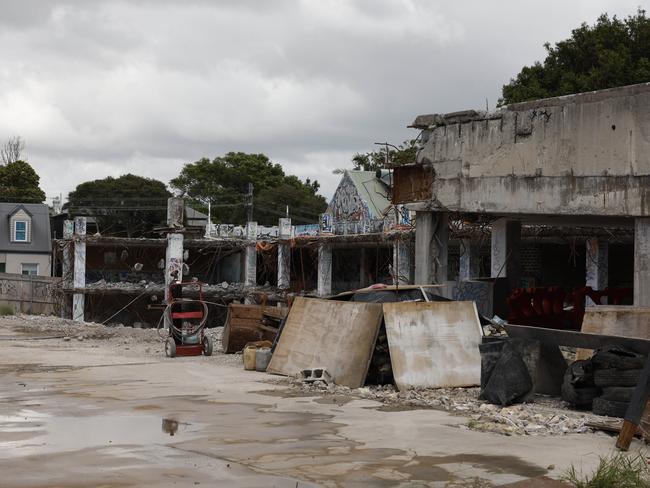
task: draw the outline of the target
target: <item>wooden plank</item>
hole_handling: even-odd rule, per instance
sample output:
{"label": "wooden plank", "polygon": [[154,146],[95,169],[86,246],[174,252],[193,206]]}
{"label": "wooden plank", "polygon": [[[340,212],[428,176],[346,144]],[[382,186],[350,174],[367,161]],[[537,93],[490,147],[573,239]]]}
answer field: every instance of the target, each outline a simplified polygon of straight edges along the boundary
{"label": "wooden plank", "polygon": [[573,331],[509,324],[504,324],[506,331],[510,337],[532,340],[538,341],[543,344],[554,345],[561,345],[580,348],[593,349],[598,349],[603,347],[612,345],[624,347],[641,354],[647,355],[650,351],[650,340],[599,334],[593,334]]}
{"label": "wooden plank", "polygon": [[292,306],[268,368],[267,372],[286,375],[295,375],[305,368],[326,368],[336,384],[356,388],[363,386],[381,322],[382,318],[382,304],[370,303],[333,301],[297,297]]}
{"label": "wooden plank", "polygon": [[[650,339],[650,307],[620,306],[601,305],[586,307],[581,332],[588,333],[601,334],[632,338],[646,339]],[[593,351],[590,349],[579,349],[577,352],[577,359],[586,359],[592,356]]]}
{"label": "wooden plank", "polygon": [[640,423],[650,395],[650,355],[648,355],[632,397],[626,412],[622,428],[617,440],[616,447],[622,450],[627,451]]}
{"label": "wooden plank", "polygon": [[399,389],[453,387],[475,386],[480,384],[481,361],[478,347],[483,337],[475,302],[400,302],[383,304],[384,316],[394,378]]}

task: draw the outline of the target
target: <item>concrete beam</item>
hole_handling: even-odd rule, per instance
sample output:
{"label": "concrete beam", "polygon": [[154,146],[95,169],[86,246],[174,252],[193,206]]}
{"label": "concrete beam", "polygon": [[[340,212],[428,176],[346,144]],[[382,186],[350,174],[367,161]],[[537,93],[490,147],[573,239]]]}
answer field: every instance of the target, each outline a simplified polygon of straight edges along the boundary
{"label": "concrete beam", "polygon": [[318,296],[324,296],[331,295],[332,291],[332,250],[330,246],[323,243],[319,243],[318,248],[318,265],[317,288],[317,292]]}
{"label": "concrete beam", "polygon": [[393,284],[413,284],[413,248],[411,240],[400,240],[393,241],[393,263],[392,268]]}
{"label": "concrete beam", "polygon": [[415,266],[415,284],[444,284],[447,280],[448,258],[448,214],[443,212],[416,212]]}
{"label": "concrete beam", "polygon": [[634,306],[650,306],[650,218],[640,218],[635,220],[634,266]]}
{"label": "concrete beam", "polygon": [[521,222],[519,221],[504,219],[498,219],[492,223],[491,240],[491,278],[507,277],[509,282],[510,288],[515,288],[521,286],[521,259],[520,255],[521,233]]}
{"label": "concrete beam", "polygon": [[[609,246],[607,241],[600,240],[596,238],[590,238],[585,241],[586,253],[586,286],[589,286],[595,290],[602,290],[608,286],[608,256]],[[596,305],[588,296],[585,301],[587,306]]]}
{"label": "concrete beam", "polygon": [[460,242],[459,271],[459,281],[465,281],[479,277],[480,268],[479,265],[479,247],[477,243],[468,238],[462,238]]}

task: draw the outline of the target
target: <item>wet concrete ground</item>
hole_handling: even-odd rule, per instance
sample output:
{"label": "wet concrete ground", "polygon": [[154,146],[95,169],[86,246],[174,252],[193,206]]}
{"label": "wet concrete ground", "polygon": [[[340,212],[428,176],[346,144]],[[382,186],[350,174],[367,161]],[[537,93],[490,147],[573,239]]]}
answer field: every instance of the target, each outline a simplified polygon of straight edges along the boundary
{"label": "wet concrete ground", "polygon": [[[510,437],[459,429],[466,419],[435,410],[382,411],[378,403],[364,399],[284,396],[282,387],[273,384],[271,376],[224,364],[216,357],[166,359],[162,356],[126,354],[100,341],[63,344],[61,339],[0,341],[0,487],[91,487],[192,486],[287,487],[330,486],[438,486],[472,484],[477,477],[497,485],[545,474],[557,476],[572,463],[589,470],[597,463],[598,456],[612,450],[615,440],[601,433],[554,437]],[[13,334],[0,326],[0,336]]]}

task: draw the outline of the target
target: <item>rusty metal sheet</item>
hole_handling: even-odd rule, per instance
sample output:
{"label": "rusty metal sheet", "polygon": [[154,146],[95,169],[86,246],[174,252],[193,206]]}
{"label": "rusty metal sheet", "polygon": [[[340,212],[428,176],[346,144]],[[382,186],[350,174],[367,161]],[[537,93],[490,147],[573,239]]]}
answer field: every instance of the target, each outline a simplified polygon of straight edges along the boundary
{"label": "rusty metal sheet", "polygon": [[401,390],[417,388],[466,387],[480,384],[481,361],[478,347],[482,338],[482,332],[475,303],[466,301],[452,301],[448,302],[400,302],[383,304],[384,316],[393,372],[397,386]]}
{"label": "rusty metal sheet", "polygon": [[267,340],[273,342],[276,332],[263,324],[263,315],[266,313],[276,316],[286,314],[286,308],[257,305],[230,304],[228,308],[228,316],[225,323],[222,338],[222,348],[225,353],[234,353],[242,350],[247,343],[263,340]]}
{"label": "rusty metal sheet", "polygon": [[268,368],[267,372],[286,375],[296,375],[303,369],[316,368],[325,368],[337,384],[354,388],[363,387],[374,348],[382,318],[382,304],[334,301],[297,297],[292,306]]}
{"label": "rusty metal sheet", "polygon": [[395,167],[393,177],[392,204],[401,204],[431,200],[433,195],[433,187],[434,173],[432,168],[422,165],[407,165]]}

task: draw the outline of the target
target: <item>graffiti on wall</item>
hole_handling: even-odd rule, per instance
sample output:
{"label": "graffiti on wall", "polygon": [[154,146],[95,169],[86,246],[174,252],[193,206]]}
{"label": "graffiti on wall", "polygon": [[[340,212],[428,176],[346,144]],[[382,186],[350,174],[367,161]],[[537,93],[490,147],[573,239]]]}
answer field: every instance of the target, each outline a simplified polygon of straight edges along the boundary
{"label": "graffiti on wall", "polygon": [[366,220],[371,218],[370,212],[367,203],[361,198],[355,185],[349,176],[345,174],[332,199],[330,205],[330,210],[333,215],[335,221],[343,221]]}

